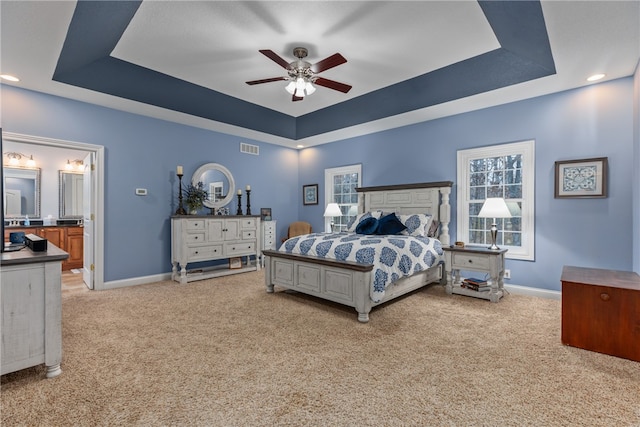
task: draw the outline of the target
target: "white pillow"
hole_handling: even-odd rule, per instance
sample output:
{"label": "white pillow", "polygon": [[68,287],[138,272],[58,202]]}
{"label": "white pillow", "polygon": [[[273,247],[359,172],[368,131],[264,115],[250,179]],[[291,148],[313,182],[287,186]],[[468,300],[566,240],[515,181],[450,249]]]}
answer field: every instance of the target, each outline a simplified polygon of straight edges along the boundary
{"label": "white pillow", "polygon": [[415,214],[411,215],[398,215],[399,220],[408,228],[402,232],[402,234],[421,237],[427,237],[433,219],[432,215],[426,214]]}
{"label": "white pillow", "polygon": [[367,212],[359,214],[350,221],[347,225],[347,232],[355,232],[358,224],[364,219],[371,217],[378,219],[382,216],[382,210],[374,210],[376,211]]}

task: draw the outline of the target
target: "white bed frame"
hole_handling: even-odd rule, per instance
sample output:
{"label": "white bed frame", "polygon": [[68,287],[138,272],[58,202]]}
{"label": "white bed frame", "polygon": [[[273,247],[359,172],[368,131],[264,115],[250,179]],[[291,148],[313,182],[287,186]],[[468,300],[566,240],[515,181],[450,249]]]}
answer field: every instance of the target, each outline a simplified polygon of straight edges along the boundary
{"label": "white bed frame", "polygon": [[[268,293],[274,293],[274,286],[293,290],[356,308],[359,322],[368,322],[372,307],[379,305],[419,288],[435,282],[444,283],[444,269],[439,265],[409,277],[397,281],[386,290],[384,298],[375,304],[370,298],[371,277],[373,265],[331,260],[312,256],[291,254],[266,249],[263,253],[266,257],[265,282]],[[437,238],[445,245],[450,245],[449,224],[451,215],[449,200],[452,181],[358,188],[359,196],[359,212],[378,210],[400,214],[429,213],[440,222],[440,234]]]}

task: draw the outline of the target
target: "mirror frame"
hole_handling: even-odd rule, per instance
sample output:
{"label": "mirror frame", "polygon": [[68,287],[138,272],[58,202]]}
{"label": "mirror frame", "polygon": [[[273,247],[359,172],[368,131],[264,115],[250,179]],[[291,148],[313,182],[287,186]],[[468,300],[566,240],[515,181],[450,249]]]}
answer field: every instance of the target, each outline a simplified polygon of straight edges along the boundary
{"label": "mirror frame", "polygon": [[[32,219],[41,219],[41,168],[34,168],[15,166],[3,165],[3,180],[2,184],[6,194],[6,182],[7,172],[12,170],[31,171],[35,172],[35,207],[34,205],[35,213],[33,216],[29,213],[17,215],[8,215],[4,213],[4,218],[22,218],[28,215]],[[6,204],[3,208],[6,209]]]}
{"label": "mirror frame", "polygon": [[203,204],[206,207],[211,209],[224,207],[232,201],[235,193],[235,183],[232,173],[225,167],[217,163],[207,163],[197,169],[192,176],[192,184],[195,185],[201,181],[208,187],[208,183],[203,181],[201,178],[205,173],[211,170],[215,170],[221,172],[227,179],[229,183],[229,189],[225,198],[217,202],[212,202],[209,200],[205,200]]}
{"label": "mirror frame", "polygon": [[66,170],[59,170],[59,219],[76,219],[83,218],[82,212],[77,215],[65,215],[64,203],[65,199],[64,194],[65,196],[65,191],[63,179],[64,175],[68,174],[69,175],[79,175],[84,176],[83,172],[78,172]]}

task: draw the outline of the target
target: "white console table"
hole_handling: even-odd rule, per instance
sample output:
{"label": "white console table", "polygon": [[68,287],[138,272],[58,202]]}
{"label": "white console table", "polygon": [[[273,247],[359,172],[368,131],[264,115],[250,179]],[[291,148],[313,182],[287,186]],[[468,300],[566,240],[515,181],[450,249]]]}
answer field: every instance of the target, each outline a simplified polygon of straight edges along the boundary
{"label": "white console table", "polygon": [[68,258],[68,254],[49,242],[47,251],[35,252],[26,247],[19,251],[2,253],[0,258],[1,274],[0,309],[2,342],[1,355],[1,375],[44,363],[46,367],[46,378],[57,377],[61,373],[62,347],[62,338],[61,269],[62,261]]}
{"label": "white console table", "polygon": [[[251,271],[260,270],[260,216],[240,216],[175,215],[171,218],[172,238],[172,279],[184,284],[192,281]],[[229,263],[203,268],[187,269],[187,265],[191,263],[237,258],[242,258],[238,266],[233,266]]]}

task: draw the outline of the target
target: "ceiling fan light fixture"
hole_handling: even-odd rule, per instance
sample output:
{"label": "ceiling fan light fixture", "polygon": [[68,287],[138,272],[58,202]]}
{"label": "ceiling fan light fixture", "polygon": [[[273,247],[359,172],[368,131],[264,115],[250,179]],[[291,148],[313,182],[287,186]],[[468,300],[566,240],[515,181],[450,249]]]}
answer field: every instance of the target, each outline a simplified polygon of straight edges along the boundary
{"label": "ceiling fan light fixture", "polygon": [[305,87],[306,94],[309,95],[313,94],[316,90],[316,88],[312,85],[310,81],[307,81]]}
{"label": "ceiling fan light fixture", "polygon": [[296,89],[296,84],[294,81],[290,81],[288,85],[285,88],[286,91],[292,95],[295,93]]}

